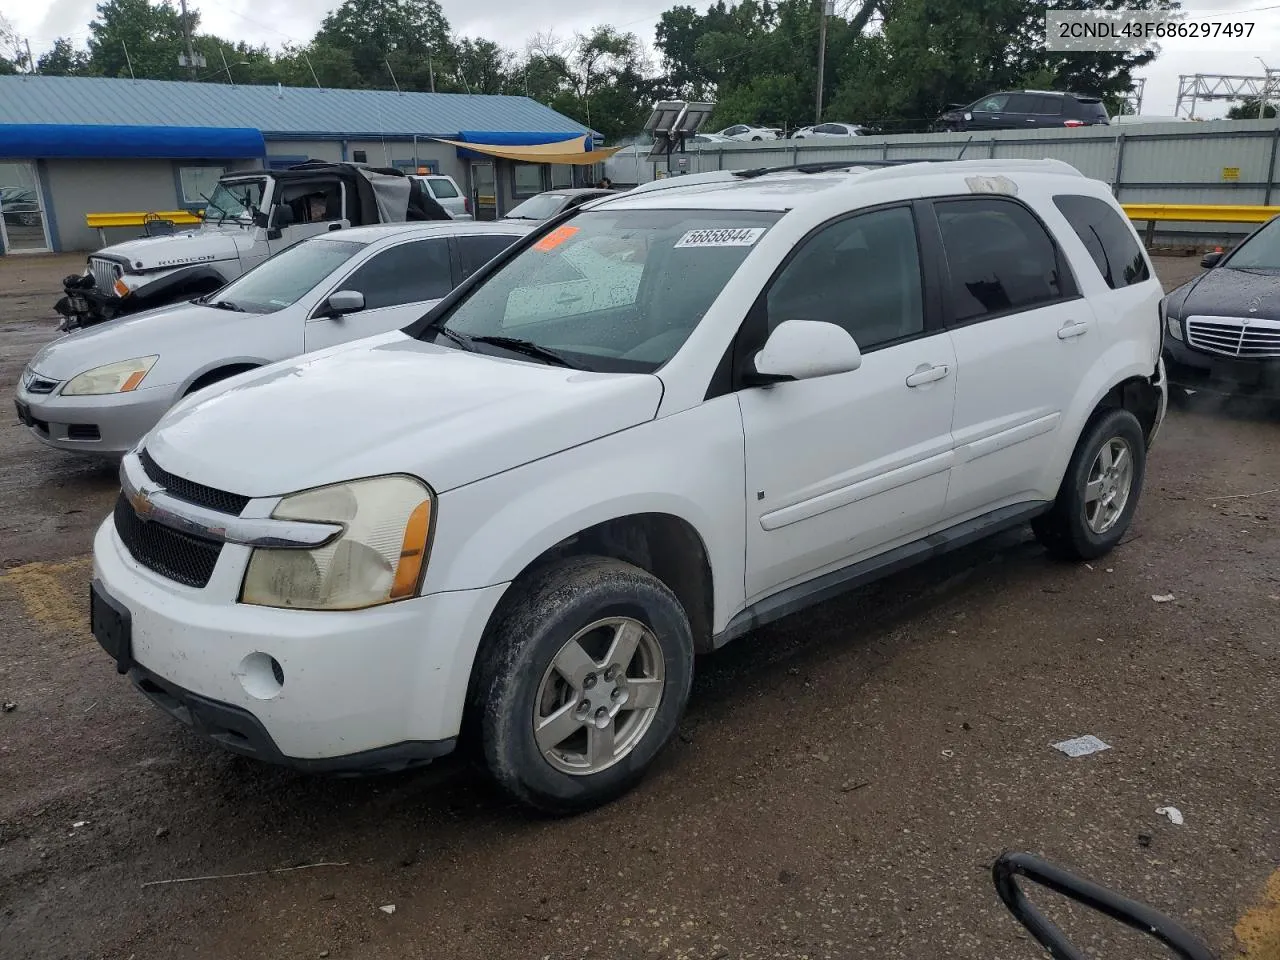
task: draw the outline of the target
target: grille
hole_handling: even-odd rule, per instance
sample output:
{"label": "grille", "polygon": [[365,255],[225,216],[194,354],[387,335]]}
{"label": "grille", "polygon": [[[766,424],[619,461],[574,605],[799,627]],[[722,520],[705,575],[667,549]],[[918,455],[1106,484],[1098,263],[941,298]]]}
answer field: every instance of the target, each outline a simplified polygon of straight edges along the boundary
{"label": "grille", "polygon": [[150,479],[160,484],[172,496],[190,503],[237,516],[241,513],[251,498],[205,486],[167,472],[155,462],[147,451],[143,450],[139,456],[145,472]]}
{"label": "grille", "polygon": [[121,275],[120,265],[114,261],[96,257],[90,257],[89,264],[95,287],[102,293],[111,293],[115,282]]}
{"label": "grille", "polygon": [[1259,319],[1248,320],[1225,317],[1190,317],[1187,322],[1187,339],[1189,344],[1203,350],[1228,356],[1250,359],[1280,358],[1280,321]]}
{"label": "grille", "polygon": [[117,501],[114,513],[114,524],[122,543],[137,562],[149,569],[179,583],[198,588],[204,588],[211,577],[221,550],[221,544],[178,531],[154,522],[146,522],[140,519],[122,493]]}

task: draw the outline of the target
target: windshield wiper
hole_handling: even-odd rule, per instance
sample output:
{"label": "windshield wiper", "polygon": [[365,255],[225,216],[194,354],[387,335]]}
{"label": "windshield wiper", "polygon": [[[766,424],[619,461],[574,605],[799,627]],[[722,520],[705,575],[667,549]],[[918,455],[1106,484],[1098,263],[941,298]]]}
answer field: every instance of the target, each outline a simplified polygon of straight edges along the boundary
{"label": "windshield wiper", "polygon": [[210,302],[206,301],[206,305],[217,309],[226,310],[234,312],[246,312],[243,308],[228,300],[219,300]]}
{"label": "windshield wiper", "polygon": [[230,214],[213,201],[205,194],[201,193],[200,196],[212,207],[220,214],[217,224],[221,224],[226,217]]}
{"label": "windshield wiper", "polygon": [[475,348],[471,344],[471,340],[463,335],[443,326],[432,326],[431,332],[442,334],[451,340],[461,348],[468,352],[475,352]]}
{"label": "windshield wiper", "polygon": [[470,338],[473,343],[481,343],[495,345],[534,358],[542,360],[548,364],[575,369],[582,369],[579,365],[574,363],[555,351],[541,346],[530,341],[518,338],[503,336],[476,336]]}

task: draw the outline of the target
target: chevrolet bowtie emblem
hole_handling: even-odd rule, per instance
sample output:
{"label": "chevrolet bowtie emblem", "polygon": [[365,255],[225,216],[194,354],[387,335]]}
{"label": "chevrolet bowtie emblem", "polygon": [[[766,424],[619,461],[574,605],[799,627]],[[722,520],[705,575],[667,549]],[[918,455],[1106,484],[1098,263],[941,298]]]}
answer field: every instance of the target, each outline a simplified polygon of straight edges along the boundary
{"label": "chevrolet bowtie emblem", "polygon": [[149,482],[143,484],[130,498],[130,503],[138,517],[143,520],[149,520],[156,510],[152,497],[164,491],[159,484]]}

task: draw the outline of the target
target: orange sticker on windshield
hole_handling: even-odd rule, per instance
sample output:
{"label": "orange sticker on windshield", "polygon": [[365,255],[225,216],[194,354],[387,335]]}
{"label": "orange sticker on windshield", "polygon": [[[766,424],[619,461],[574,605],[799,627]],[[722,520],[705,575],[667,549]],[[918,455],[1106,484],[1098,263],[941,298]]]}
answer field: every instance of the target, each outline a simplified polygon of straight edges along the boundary
{"label": "orange sticker on windshield", "polygon": [[563,225],[551,231],[534,244],[533,248],[540,252],[548,252],[554,249],[579,232],[579,227],[568,225]]}

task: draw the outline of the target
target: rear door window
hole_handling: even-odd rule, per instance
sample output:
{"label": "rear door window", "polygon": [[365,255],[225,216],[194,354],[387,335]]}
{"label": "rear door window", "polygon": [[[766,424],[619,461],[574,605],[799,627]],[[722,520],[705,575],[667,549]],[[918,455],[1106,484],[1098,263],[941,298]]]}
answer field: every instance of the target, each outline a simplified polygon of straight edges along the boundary
{"label": "rear door window", "polygon": [[1021,94],[1013,94],[1008,97],[1004,112],[1009,113],[1016,113],[1023,114],[1036,112],[1035,107],[1038,99],[1035,95]]}
{"label": "rear door window", "polygon": [[483,234],[485,235],[463,235],[455,239],[459,252],[462,279],[466,279],[478,269],[499,254],[519,238],[515,235]]}
{"label": "rear door window", "polygon": [[447,295],[453,287],[448,242],[443,237],[405,243],[380,252],[358,268],[338,289],[359,291],[365,298],[365,309],[370,310],[441,298]]}
{"label": "rear door window", "polygon": [[1063,98],[1059,96],[1049,95],[1040,95],[1035,98],[1033,112],[1038,115],[1053,116],[1061,116],[1063,109]]}
{"label": "rear door window", "polygon": [[1074,287],[1050,235],[1034,215],[1017,202],[998,198],[975,198],[934,203],[949,272],[948,298],[952,323],[968,323],[994,316],[1032,309],[1073,296]]}
{"label": "rear door window", "polygon": [[1085,246],[1102,275],[1112,290],[1150,279],[1150,269],[1132,227],[1109,204],[1095,197],[1076,195],[1057,195],[1052,200]]}

